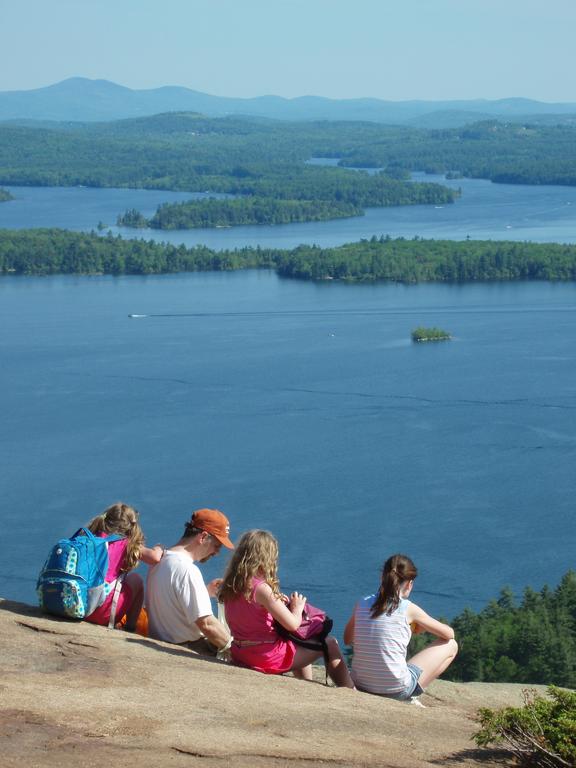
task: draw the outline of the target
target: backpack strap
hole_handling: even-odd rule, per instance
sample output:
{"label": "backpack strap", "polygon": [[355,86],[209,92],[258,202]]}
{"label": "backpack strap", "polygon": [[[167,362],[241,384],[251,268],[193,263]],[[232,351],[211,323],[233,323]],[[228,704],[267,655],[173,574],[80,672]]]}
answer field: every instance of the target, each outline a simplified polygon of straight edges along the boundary
{"label": "backpack strap", "polygon": [[114,629],[118,602],[124,579],[126,575],[123,571],[118,577],[115,584],[111,607],[110,618],[108,624],[108,629]]}
{"label": "backpack strap", "polygon": [[84,535],[90,539],[95,541],[104,540],[109,543],[126,538],[125,536],[118,534],[109,534],[104,537],[97,536],[91,532],[89,528],[85,527],[82,527],[75,532],[71,538],[73,539],[79,536]]}

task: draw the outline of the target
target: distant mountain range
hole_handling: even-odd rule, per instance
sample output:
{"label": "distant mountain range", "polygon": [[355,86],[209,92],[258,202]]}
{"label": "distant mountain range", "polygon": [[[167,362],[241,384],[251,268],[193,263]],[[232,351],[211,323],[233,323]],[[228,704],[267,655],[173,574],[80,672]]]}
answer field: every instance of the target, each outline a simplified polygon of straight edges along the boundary
{"label": "distant mountain range", "polygon": [[369,98],[339,100],[313,96],[288,99],[276,96],[265,96],[245,99],[214,96],[185,88],[168,86],[155,89],[133,90],[105,80],[70,78],[54,85],[34,90],[0,92],[0,121],[23,120],[95,122],[146,116],[167,112],[198,112],[209,116],[242,115],[283,120],[333,120],[364,121],[432,128],[453,127],[485,119],[520,121],[576,123],[576,103],[546,103],[520,98],[495,100],[443,101],[409,101],[395,102]]}

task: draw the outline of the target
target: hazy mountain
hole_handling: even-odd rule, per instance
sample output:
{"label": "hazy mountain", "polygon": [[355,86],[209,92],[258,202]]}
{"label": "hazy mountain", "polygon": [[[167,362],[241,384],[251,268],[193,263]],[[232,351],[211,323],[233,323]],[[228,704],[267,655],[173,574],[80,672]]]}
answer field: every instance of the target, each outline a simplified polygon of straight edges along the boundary
{"label": "hazy mountain", "polygon": [[493,101],[483,100],[457,101],[414,101],[394,102],[368,98],[339,100],[310,96],[287,99],[276,96],[265,96],[245,99],[214,96],[181,87],[166,87],[144,90],[133,90],[105,80],[92,80],[84,78],[72,78],[47,87],[26,91],[0,91],[0,120],[85,121],[104,121],[176,111],[191,111],[213,116],[237,114],[287,120],[356,120],[435,127],[452,127],[485,118],[510,119],[527,119],[546,115],[565,122],[565,115],[576,115],[576,104],[560,103],[551,104],[519,98],[512,98]]}

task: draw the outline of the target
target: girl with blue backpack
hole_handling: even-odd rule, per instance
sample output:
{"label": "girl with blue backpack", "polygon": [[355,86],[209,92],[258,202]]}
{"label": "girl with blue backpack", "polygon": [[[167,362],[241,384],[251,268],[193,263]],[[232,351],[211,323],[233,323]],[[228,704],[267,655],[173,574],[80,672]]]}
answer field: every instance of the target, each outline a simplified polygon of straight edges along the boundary
{"label": "girl with blue backpack", "polygon": [[150,565],[157,563],[163,555],[163,548],[159,546],[149,548],[144,545],[144,537],[138,521],[138,512],[128,505],[118,502],[90,521],[87,527],[80,528],[72,537],[59,540],[50,551],[37,581],[37,591],[40,607],[47,613],[69,619],[85,620],[110,627],[119,626],[124,618],[127,629],[134,630],[141,610],[143,599],[143,582],[139,576],[130,572],[141,560]]}
{"label": "girl with blue backpack", "polygon": [[144,535],[139,524],[139,514],[132,506],[119,502],[110,506],[101,514],[91,520],[86,528],[97,537],[105,538],[115,534],[119,538],[108,543],[108,567],[105,579],[109,592],[103,603],[85,618],[88,622],[106,626],[119,626],[124,616],[126,617],[124,629],[134,631],[138,617],[143,606],[144,590],[143,580],[138,574],[130,572],[142,561],[149,565],[154,565],[162,558],[163,548],[158,545],[152,548],[144,546]]}

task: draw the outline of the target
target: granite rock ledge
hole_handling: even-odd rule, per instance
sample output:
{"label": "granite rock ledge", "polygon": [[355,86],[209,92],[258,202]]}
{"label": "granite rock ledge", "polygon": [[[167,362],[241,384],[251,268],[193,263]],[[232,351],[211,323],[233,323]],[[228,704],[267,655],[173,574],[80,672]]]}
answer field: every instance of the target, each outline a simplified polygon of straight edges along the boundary
{"label": "granite rock ledge", "polygon": [[442,766],[502,766],[502,756],[478,750],[470,739],[475,727],[472,716],[480,706],[520,705],[522,686],[509,684],[455,683],[436,681],[423,697],[424,709],[356,692],[297,681],[289,676],[267,676],[201,657],[188,650],[114,630],[47,617],[35,607],[0,599],[0,739],[3,768],[54,768],[120,765],[124,768],[156,768],[160,766],[221,768],[228,767],[317,768],[328,766],[411,768]]}

